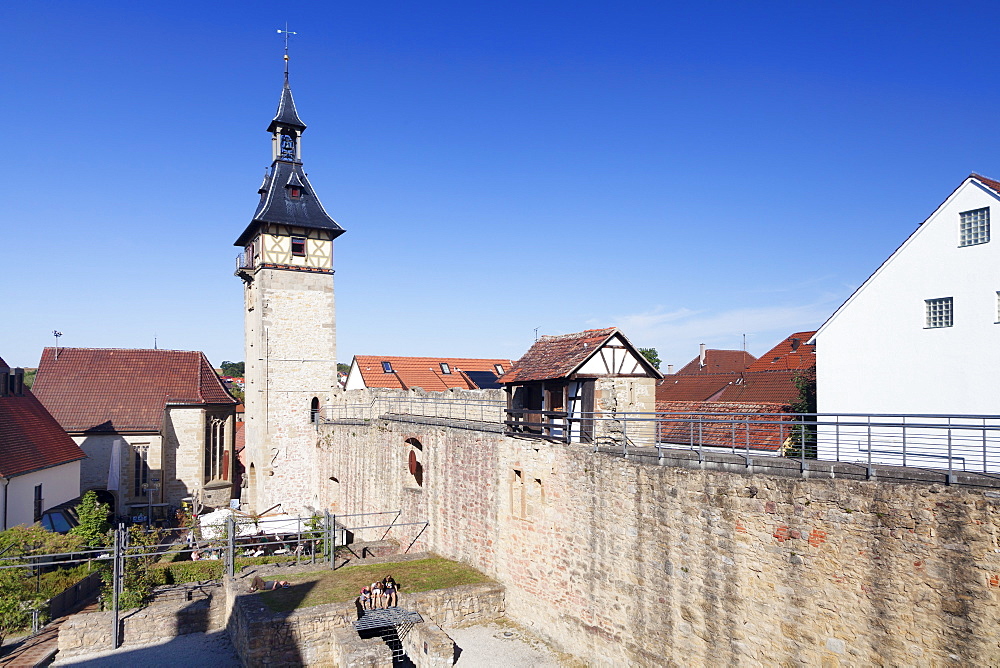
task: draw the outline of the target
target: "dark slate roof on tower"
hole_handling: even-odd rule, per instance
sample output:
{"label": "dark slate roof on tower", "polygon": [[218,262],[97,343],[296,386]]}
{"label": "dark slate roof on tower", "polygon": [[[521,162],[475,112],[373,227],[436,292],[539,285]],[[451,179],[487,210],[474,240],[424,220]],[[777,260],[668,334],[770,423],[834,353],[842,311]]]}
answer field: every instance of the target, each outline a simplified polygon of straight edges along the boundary
{"label": "dark slate roof on tower", "polygon": [[268,132],[273,132],[279,127],[292,127],[304,130],[306,126],[299,117],[295,105],[289,83],[287,73],[286,73],[281,96],[276,114],[268,127]]}
{"label": "dark slate roof on tower", "polygon": [[[309,181],[300,162],[278,159],[273,162],[258,191],[261,198],[252,220],[233,245],[244,246],[256,235],[263,224],[275,224],[330,231],[332,239],[345,232],[343,228],[326,212]],[[293,127],[303,131],[306,127],[298,117],[286,74],[277,113],[267,130],[272,133],[283,127]],[[294,198],[290,191],[293,187],[299,190]]]}
{"label": "dark slate roof on tower", "polygon": [[[278,160],[273,163],[270,173],[261,188],[261,200],[250,224],[234,245],[243,246],[248,242],[259,224],[269,223],[296,226],[305,228],[330,230],[334,239],[345,230],[326,212],[304,172],[301,164]],[[289,187],[300,187],[300,194],[296,197],[292,197]]]}

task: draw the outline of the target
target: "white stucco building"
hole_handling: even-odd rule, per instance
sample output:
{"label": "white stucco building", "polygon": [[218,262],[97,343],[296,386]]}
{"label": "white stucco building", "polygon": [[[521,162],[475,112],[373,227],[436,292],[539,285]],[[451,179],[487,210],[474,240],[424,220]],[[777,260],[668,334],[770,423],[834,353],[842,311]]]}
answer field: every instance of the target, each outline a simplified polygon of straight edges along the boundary
{"label": "white stucco building", "polygon": [[[1000,183],[972,173],[943,202],[816,332],[818,411],[823,414],[945,414],[991,416],[1000,414],[1000,397],[995,389],[1000,367],[1000,240],[991,241],[991,216],[1000,213]],[[1000,470],[1000,432],[956,428],[933,430],[910,428],[907,434],[907,464],[943,468],[974,470]],[[862,460],[901,465],[903,430],[877,430],[869,448],[868,427],[839,428],[839,440],[832,427],[822,428],[818,456],[825,459]],[[951,418],[952,425],[1000,425],[1000,419],[980,418]],[[906,418],[907,423],[948,423],[948,419]]]}
{"label": "white stucco building", "polygon": [[19,525],[30,525],[42,519],[44,511],[79,497],[81,462],[86,457],[85,453],[66,433],[44,407],[25,386],[23,380],[23,369],[12,369],[0,358],[0,531]]}

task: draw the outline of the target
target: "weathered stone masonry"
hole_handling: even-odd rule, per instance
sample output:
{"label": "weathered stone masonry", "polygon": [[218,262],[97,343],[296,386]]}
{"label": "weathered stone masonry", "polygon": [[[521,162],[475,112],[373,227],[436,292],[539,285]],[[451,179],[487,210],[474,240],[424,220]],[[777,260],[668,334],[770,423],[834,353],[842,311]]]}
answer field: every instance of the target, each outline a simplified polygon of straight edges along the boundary
{"label": "weathered stone masonry", "polygon": [[[1000,496],[984,489],[832,479],[806,479],[657,466],[594,453],[586,446],[517,439],[484,432],[380,420],[366,424],[322,426],[317,447],[318,478],[324,482],[323,501],[342,513],[403,508],[403,521],[429,520],[416,545],[475,566],[507,586],[507,613],[593,665],[1000,665],[1000,541]],[[416,439],[424,475],[419,487],[407,469],[407,457]],[[413,538],[400,529],[397,539]]]}

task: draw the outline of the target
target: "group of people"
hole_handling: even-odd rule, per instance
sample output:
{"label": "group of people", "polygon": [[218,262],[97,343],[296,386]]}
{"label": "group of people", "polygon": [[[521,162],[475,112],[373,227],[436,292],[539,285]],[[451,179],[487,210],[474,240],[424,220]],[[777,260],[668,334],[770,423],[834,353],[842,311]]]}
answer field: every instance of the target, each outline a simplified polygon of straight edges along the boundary
{"label": "group of people", "polygon": [[391,575],[386,577],[381,581],[376,581],[369,585],[362,588],[360,594],[359,598],[362,608],[367,609],[386,608],[398,606],[398,585]]}

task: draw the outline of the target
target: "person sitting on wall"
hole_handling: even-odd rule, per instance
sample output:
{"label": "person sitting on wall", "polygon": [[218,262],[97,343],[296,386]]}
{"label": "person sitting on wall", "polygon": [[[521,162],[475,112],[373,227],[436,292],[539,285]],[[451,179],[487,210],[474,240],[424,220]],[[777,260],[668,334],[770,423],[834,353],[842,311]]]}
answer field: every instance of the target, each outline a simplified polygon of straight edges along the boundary
{"label": "person sitting on wall", "polygon": [[371,603],[371,595],[369,586],[365,586],[361,589],[359,598],[361,605],[362,609],[370,609]]}
{"label": "person sitting on wall", "polygon": [[250,589],[251,592],[255,592],[265,590],[274,590],[278,588],[288,588],[291,583],[283,580],[265,581],[259,575],[255,575],[252,581]]}
{"label": "person sitting on wall", "polygon": [[376,581],[371,584],[372,608],[373,609],[382,607],[382,593],[383,595],[382,584],[380,581]]}
{"label": "person sitting on wall", "polygon": [[383,579],[383,589],[386,607],[396,607],[398,603],[398,585],[390,574]]}

